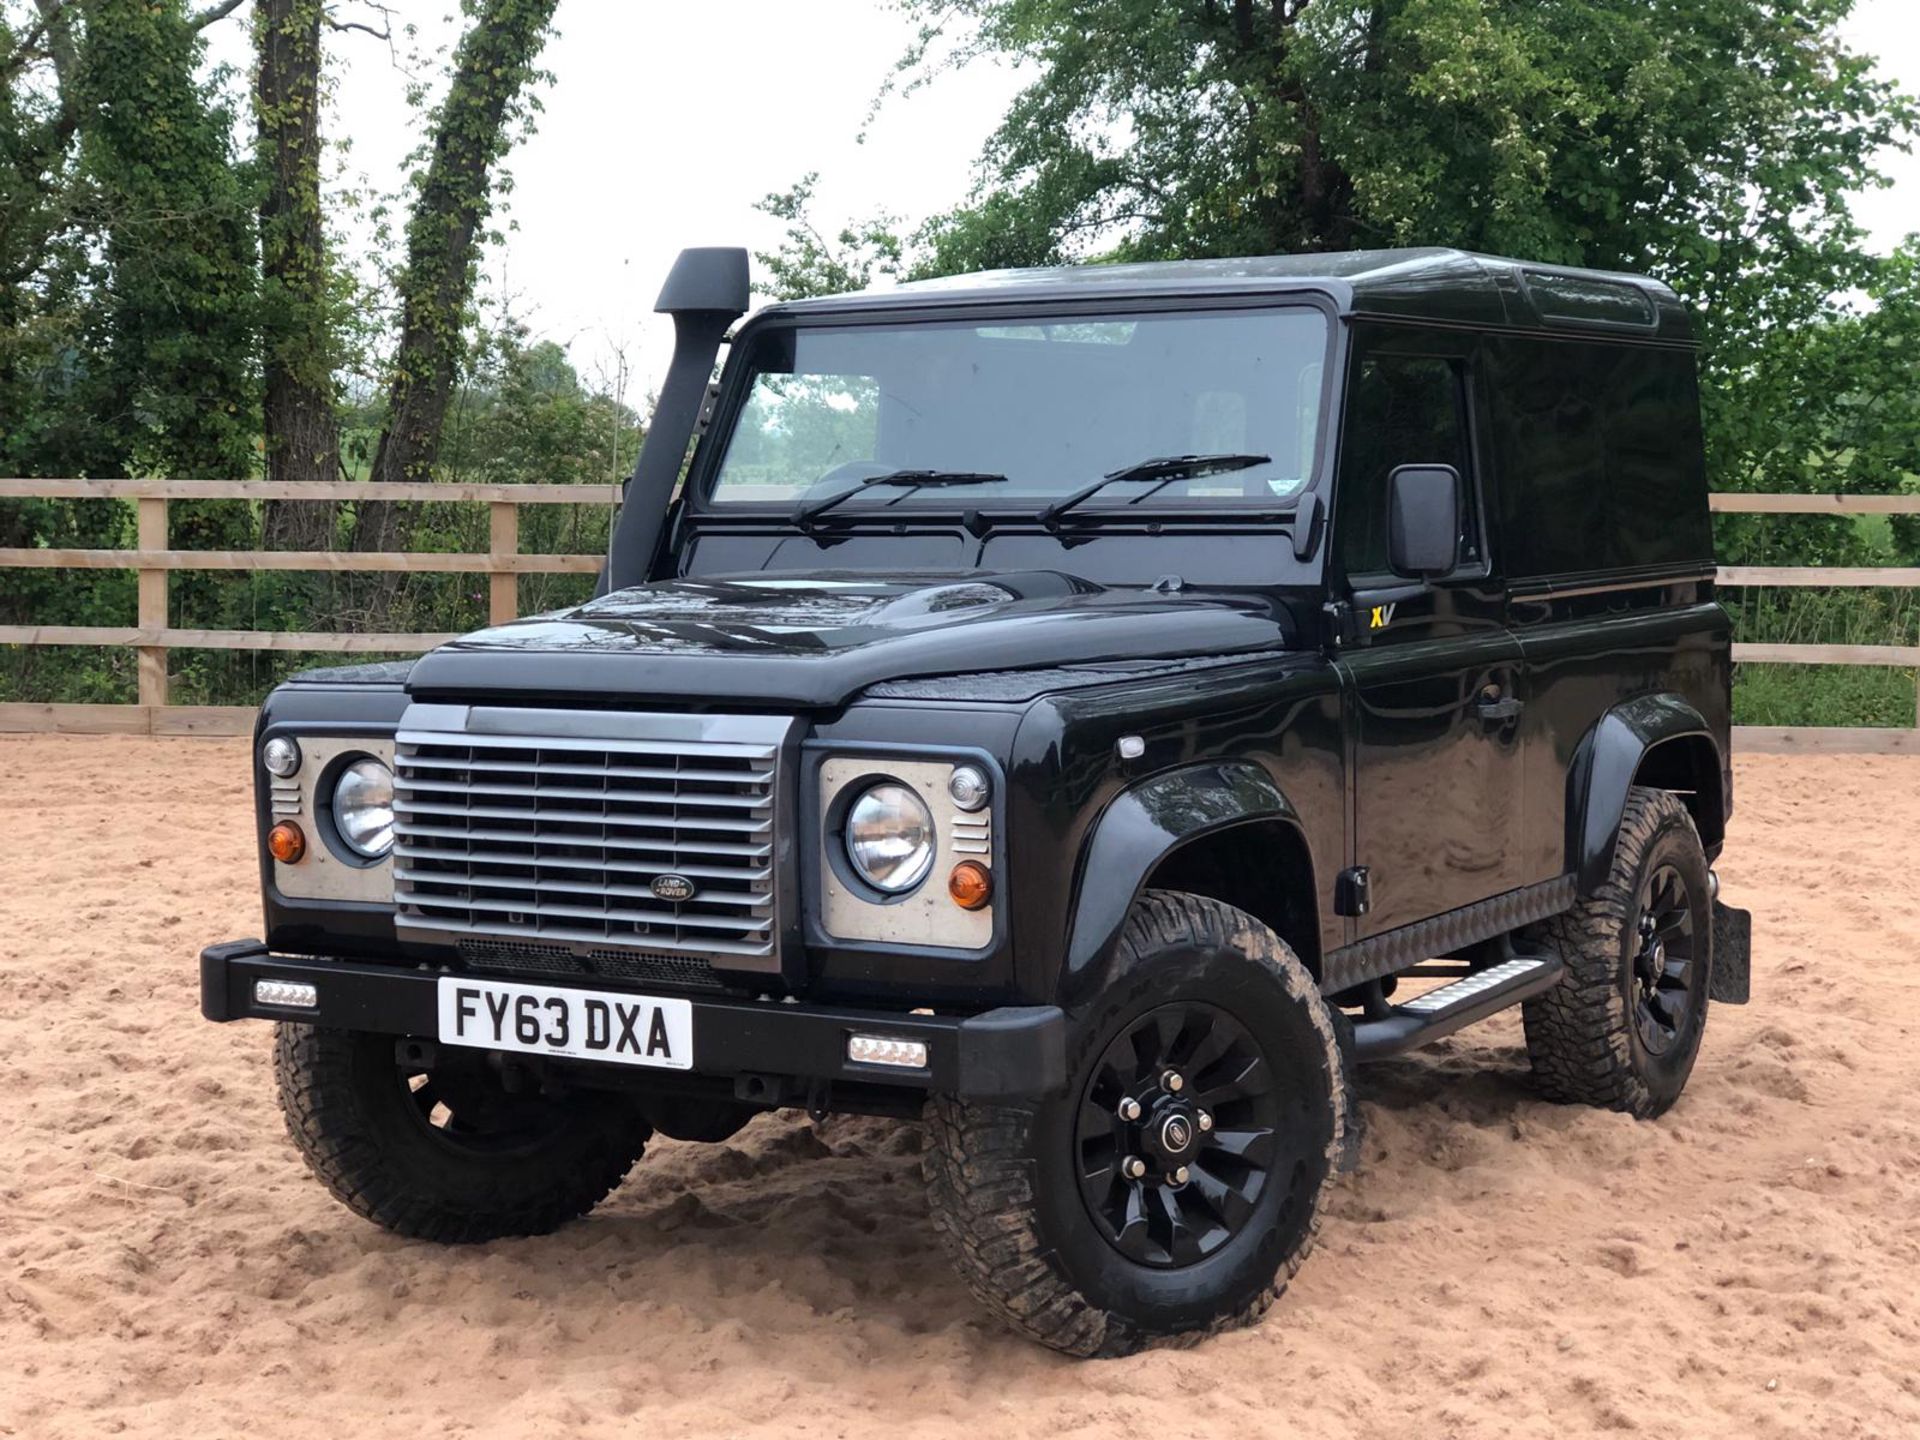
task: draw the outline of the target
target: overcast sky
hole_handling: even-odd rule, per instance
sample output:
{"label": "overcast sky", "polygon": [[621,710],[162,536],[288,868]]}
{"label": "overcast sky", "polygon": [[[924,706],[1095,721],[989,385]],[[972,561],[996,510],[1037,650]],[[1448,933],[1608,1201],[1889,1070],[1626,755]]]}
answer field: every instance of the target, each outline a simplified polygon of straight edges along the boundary
{"label": "overcast sky", "polygon": [[[821,173],[815,216],[831,225],[886,209],[914,223],[965,195],[980,146],[1020,85],[1017,73],[984,62],[950,75],[911,97],[890,99],[866,143],[858,141],[874,99],[913,37],[913,25],[883,0],[733,0],[723,6],[566,0],[542,62],[553,74],[536,134],[509,159],[515,182],[506,247],[486,259],[490,281],[537,334],[563,341],[589,377],[623,347],[637,373],[628,396],[639,397],[656,384],[671,346],[670,324],[649,310],[671,259],[686,244],[774,245],[781,227],[752,208],[755,201],[812,171]],[[383,45],[360,34],[331,38],[338,92],[328,125],[351,142],[348,165],[378,189],[390,189],[417,137],[418,117],[404,105],[404,81]],[[1881,56],[1883,71],[1920,93],[1920,5],[1913,0],[1861,0],[1845,32],[1853,48]],[[1920,225],[1920,157],[1892,154],[1884,164],[1896,187],[1860,197],[1856,211],[1883,250]],[[216,27],[215,57],[246,66],[246,26],[233,22]],[[419,21],[422,48],[453,38],[453,21]]]}

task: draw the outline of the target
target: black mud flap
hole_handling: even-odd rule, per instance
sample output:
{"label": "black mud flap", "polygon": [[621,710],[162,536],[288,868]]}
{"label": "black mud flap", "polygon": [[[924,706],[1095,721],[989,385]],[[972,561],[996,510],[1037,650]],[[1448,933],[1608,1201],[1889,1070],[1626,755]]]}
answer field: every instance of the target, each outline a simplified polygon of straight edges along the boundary
{"label": "black mud flap", "polygon": [[1716,900],[1712,904],[1713,928],[1713,961],[1709,990],[1709,1000],[1717,1003],[1748,1004],[1750,991],[1752,917],[1750,912],[1732,907]]}

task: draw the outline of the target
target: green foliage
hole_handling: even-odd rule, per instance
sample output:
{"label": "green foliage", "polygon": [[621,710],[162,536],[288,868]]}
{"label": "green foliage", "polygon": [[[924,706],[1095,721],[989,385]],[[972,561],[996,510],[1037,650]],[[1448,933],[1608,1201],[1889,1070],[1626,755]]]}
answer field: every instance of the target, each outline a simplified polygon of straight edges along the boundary
{"label": "green foliage", "polygon": [[[1909,106],[1833,36],[1852,0],[1818,0],[1788,8],[1753,0],[1377,0],[1371,4],[1124,0],[906,0],[931,37],[905,63],[910,72],[934,66],[937,37],[962,35],[948,62],[992,55],[1020,60],[1038,73],[988,143],[975,211],[999,205],[998,229],[1020,253],[1044,241],[1069,254],[1116,242],[1127,255],[1180,257],[1442,243],[1566,262],[1662,269],[1705,305],[1751,299],[1775,289],[1796,296],[1804,267],[1855,265],[1846,198],[1869,179],[1871,154],[1911,120]],[[1740,293],[1765,261],[1778,282]],[[984,240],[967,210],[945,223]]]}
{"label": "green foliage", "polygon": [[431,148],[406,230],[406,267],[395,280],[401,308],[400,339],[392,364],[388,429],[375,455],[373,477],[386,482],[428,476],[438,449],[447,401],[464,356],[462,341],[474,286],[479,240],[496,202],[496,169],[519,127],[539,105],[534,84],[550,77],[535,64],[548,35],[557,0],[461,0],[469,24],[457,48],[447,92],[430,118]]}
{"label": "green foliage", "polygon": [[[478,338],[474,374],[453,396],[436,476],[449,483],[566,483],[603,486],[607,505],[525,506],[520,511],[520,549],[527,553],[598,553],[608,545],[616,479],[630,470],[642,435],[638,418],[619,396],[583,385],[557,344],[531,341],[509,321]],[[178,623],[190,627],[283,630],[329,628],[375,631],[461,632],[488,622],[488,580],[474,575],[258,572],[212,576],[204,594],[177,603]],[[296,669],[327,663],[356,663],[365,657],[180,652],[175,659],[175,691],[181,702],[244,703]],[[490,546],[487,506],[447,501],[411,507],[409,549],[426,553],[485,553]],[[530,614],[586,598],[592,576],[538,576],[519,578],[520,610]],[[249,528],[236,548],[258,547],[265,539],[263,506],[235,502],[231,507]],[[337,510],[324,548],[348,548],[358,525],[353,506]],[[377,428],[378,415],[360,417]]]}
{"label": "green foliage", "polygon": [[[322,197],[320,109],[323,95],[321,38],[327,19],[323,0],[257,0],[254,7],[256,164],[260,177],[258,211],[260,250],[259,299],[266,474],[270,480],[329,481],[339,477],[336,377],[344,356],[344,338],[353,329],[354,288],[349,275],[330,261]],[[289,511],[273,515],[268,532],[295,544],[309,539]]]}
{"label": "green foliage", "polygon": [[88,194],[83,216],[105,236],[104,259],[112,284],[95,316],[98,328],[88,339],[92,424],[115,436],[125,469],[183,477],[225,478],[252,472],[258,437],[257,383],[252,366],[256,296],[251,187],[230,146],[234,117],[195,76],[202,44],[181,0],[89,0],[76,85],[82,112],[80,166]]}
{"label": "green foliage", "polygon": [[[538,108],[536,62],[556,0],[462,0],[467,22],[416,160],[403,266],[392,273],[402,321],[389,365],[390,404],[338,408],[343,371],[367,361],[384,315],[328,251],[337,218],[322,212],[322,35],[342,28],[318,0],[255,0],[252,155],[235,151],[231,75],[204,72],[201,32],[236,6],[153,0],[0,0],[0,474],[246,477],[331,478],[340,419],[347,420],[348,460],[364,478],[400,430],[389,468],[410,478],[605,482],[631,461],[638,423],[619,397],[587,390],[555,347],[534,347],[514,329],[473,342],[475,263],[508,182],[499,162]],[[191,628],[465,630],[486,620],[486,584],[475,577],[183,572],[170,579],[170,623]],[[169,543],[177,548],[341,547],[366,541],[362,521],[392,505],[173,503]],[[137,618],[131,573],[13,571],[0,591],[0,622],[129,625]],[[133,657],[125,652],[28,648],[0,654],[0,697],[132,699]],[[121,503],[0,502],[0,545],[117,548],[133,543],[133,507]],[[175,698],[213,702],[254,696],[310,656],[176,652]],[[525,511],[522,547],[590,551],[604,546],[609,512],[588,505]],[[409,512],[412,545],[441,550],[486,550],[485,507],[431,504]],[[558,603],[585,591],[591,577],[526,577],[523,604]],[[451,449],[436,459],[445,421]]]}
{"label": "green foliage", "polygon": [[516,322],[500,331],[481,335],[476,372],[458,394],[450,411],[441,462],[447,480],[492,483],[538,480],[543,483],[618,486],[631,470],[641,433],[639,418],[616,394],[591,390],[581,381],[561,347],[550,341],[533,341]]}
{"label": "green foliage", "polygon": [[[1865,254],[1849,213],[1880,145],[1907,137],[1914,108],[1836,38],[1852,0],[1275,0],[899,0],[925,27],[900,77],[908,90],[974,58],[1013,57],[1035,77],[986,146],[977,192],[908,236],[890,215],[835,228],[814,221],[815,175],[761,203],[787,232],[762,269],[782,296],[858,289],[903,276],[1079,259],[1180,257],[1432,242],[1660,273],[1702,314],[1711,466],[1720,488],[1857,492],[1920,488],[1920,241],[1885,260]],[[621,382],[583,385],[557,349],[472,313],[476,270],[511,185],[501,163],[534,115],[555,0],[461,0],[465,24],[405,196],[408,222],[378,291],[358,291],[324,241],[337,227],[319,186],[320,0],[255,0],[256,46],[287,61],[287,86],[254,93],[255,154],[237,153],[228,77],[203,74],[200,21],[182,0],[0,0],[0,474],[247,476],[263,469],[262,382],[289,378],[337,413],[347,471],[364,477],[611,484],[630,467],[639,432]],[[173,623],[216,628],[457,630],[485,622],[485,582],[474,576],[176,574]],[[1912,676],[1893,670],[1745,666],[1738,679],[1739,719],[1756,723],[1907,723]],[[1731,595],[1741,640],[1914,644],[1920,629],[1915,596],[1793,591]],[[1920,523],[1721,516],[1721,556],[1736,563],[1920,564]],[[12,571],[0,589],[0,622],[132,624],[136,592],[130,572]],[[484,506],[417,506],[401,528],[366,523],[382,506],[315,506],[300,545],[406,544],[445,551],[487,548]],[[0,655],[0,696],[131,700],[130,653],[23,649]],[[108,547],[133,543],[133,507],[115,502],[0,502],[0,545]],[[177,700],[247,700],[316,657],[180,652],[174,661]],[[171,544],[226,548],[293,542],[257,504],[174,505]],[[583,505],[522,511],[524,550],[594,550],[604,545],[610,510]],[[589,577],[523,577],[523,610],[579,598]],[[401,311],[390,364],[377,361],[389,295]],[[379,400],[339,398],[349,371]]]}
{"label": "green foliage", "polygon": [[[1915,724],[1915,672],[1897,668],[1747,663],[1735,667],[1734,703],[1736,723],[1759,725],[1879,725],[1903,727]],[[1722,592],[1722,600],[1732,618],[1737,642],[1861,646],[1920,646],[1920,592],[1907,590],[1750,587]],[[1819,563],[1897,564],[1892,528],[1882,516],[1849,520],[1806,522],[1823,528],[1810,536],[1821,554],[1840,558]],[[1809,551],[1781,544],[1774,563],[1799,563]],[[1779,526],[1788,517],[1764,517]]]}
{"label": "green foliage", "polygon": [[[1920,239],[1874,267],[1862,307],[1839,310],[1816,323],[1778,327],[1762,335],[1753,362],[1728,387],[1727,401],[1718,408],[1722,463],[1715,477],[1724,489],[1864,494],[1920,491]],[[1815,518],[1720,516],[1720,552],[1732,564],[1920,564],[1920,525],[1910,516],[1873,526]]]}
{"label": "green foliage", "polygon": [[[214,84],[199,77],[202,41],[180,0],[89,0],[85,6],[45,4],[34,32],[0,27],[0,187],[10,199],[0,206],[0,470],[7,474],[244,476],[252,471],[258,436],[257,381],[252,365],[256,303],[250,178],[230,146],[233,121]],[[108,572],[10,572],[0,593],[0,621],[125,625],[135,621],[133,576]],[[132,507],[106,503],[0,502],[0,544],[99,547],[132,543]],[[51,686],[86,699],[114,695],[131,683],[131,658],[30,652],[8,657],[7,671],[32,691]],[[234,537],[223,516],[184,504],[174,511],[174,544],[222,545]]]}
{"label": "green foliage", "polygon": [[[899,0],[923,28],[893,87],[910,91],[983,57],[1018,62],[1034,77],[986,143],[975,193],[904,240],[886,219],[846,228],[835,252],[806,213],[813,176],[787,197],[788,243],[768,268],[793,293],[816,293],[846,275],[927,275],[1078,260],[1188,258],[1432,244],[1659,275],[1689,299],[1699,316],[1710,476],[1716,489],[1861,493],[1920,489],[1920,238],[1885,260],[1867,253],[1851,213],[1852,197],[1877,182],[1875,153],[1911,140],[1916,106],[1838,38],[1852,0],[1474,0],[1278,0]],[[1874,528],[1819,518],[1720,516],[1722,560],[1750,564],[1920,564],[1920,525],[1907,518]],[[1739,639],[1886,642],[1906,614],[1860,594],[1734,595]],[[1898,674],[1795,669],[1797,693],[1834,695],[1837,718],[1898,689]],[[1788,684],[1757,668],[1739,686],[1743,711]]]}
{"label": "green foliage", "polygon": [[1916,671],[1873,667],[1850,668],[1747,664],[1739,667],[1734,686],[1734,708],[1737,724],[1800,727],[1853,726],[1909,728],[1916,724]]}
{"label": "green foliage", "polygon": [[[569,483],[601,487],[606,505],[526,506],[520,510],[520,549],[526,553],[600,553],[608,546],[618,480],[630,471],[643,434],[639,418],[617,391],[584,384],[556,344],[532,341],[511,322],[478,338],[474,376],[454,395],[437,475],[450,483]],[[488,623],[488,583],[484,576],[409,573],[393,580],[350,572],[177,572],[172,579],[172,623],[187,628],[272,630],[344,629],[441,632],[472,630]],[[0,699],[131,701],[135,695],[131,651],[24,647],[0,653]],[[181,704],[252,704],[288,675],[309,667],[385,656],[181,650],[172,655],[172,699]],[[27,572],[7,572],[9,581],[44,576],[48,585],[18,617],[46,623],[131,625],[136,617],[132,572]],[[109,548],[132,545],[135,513],[130,502],[24,502],[41,543]],[[415,507],[410,544],[421,552],[484,553],[489,547],[489,513],[486,505],[449,502]],[[222,548],[264,548],[268,507],[258,502],[204,502],[196,505],[220,528]],[[583,600],[591,591],[592,575],[528,575],[518,580],[521,613],[536,613]],[[316,539],[321,548],[347,548],[356,527],[353,506],[332,512],[331,533]],[[347,419],[377,430],[379,414],[349,412]]]}
{"label": "green foliage", "polygon": [[212,85],[197,78],[202,44],[181,0],[89,0],[88,5],[42,5],[39,50],[0,22],[0,218],[0,467],[12,473],[231,475],[249,473],[257,435],[257,385],[250,366],[256,297],[249,181],[231,149],[232,118]]}
{"label": "green foliage", "polygon": [[324,229],[321,205],[321,152],[317,142],[320,53],[318,31],[324,22],[325,0],[281,0],[279,4],[257,3],[254,16],[255,40],[263,75],[256,89],[254,110],[259,143],[256,162],[262,171],[283,166],[284,180],[263,203],[261,219],[263,350],[309,386],[331,390],[338,358],[331,347],[344,299],[341,282],[306,239]]}
{"label": "green foliage", "polygon": [[767,276],[769,293],[787,299],[865,290],[882,280],[899,279],[904,271],[904,243],[896,232],[897,220],[886,214],[843,227],[831,243],[814,223],[810,212],[818,175],[810,171],[787,191],[766,195],[754,208],[787,224],[782,246],[771,252],[756,252],[755,258]]}
{"label": "green foliage", "polygon": [[[907,248],[875,249],[872,225],[847,232],[917,275],[1091,258],[1183,258],[1433,244],[1660,275],[1689,299],[1701,318],[1709,462],[1718,489],[1895,488],[1915,467],[1915,254],[1880,262],[1862,248],[1851,197],[1876,182],[1874,153],[1910,137],[1916,108],[1837,37],[1854,0],[1377,0],[1359,6],[1324,0],[902,0],[924,31],[901,67],[910,88],[984,56],[1019,61],[1035,76],[987,142],[975,195],[924,225]],[[1832,525],[1788,522],[1756,541],[1756,525],[1728,526],[1729,559],[1772,543],[1828,558],[1816,535],[1840,536]],[[807,223],[791,237],[777,278],[813,282]],[[1864,313],[1845,303],[1857,291],[1872,297]],[[804,211],[811,179],[791,196]]]}

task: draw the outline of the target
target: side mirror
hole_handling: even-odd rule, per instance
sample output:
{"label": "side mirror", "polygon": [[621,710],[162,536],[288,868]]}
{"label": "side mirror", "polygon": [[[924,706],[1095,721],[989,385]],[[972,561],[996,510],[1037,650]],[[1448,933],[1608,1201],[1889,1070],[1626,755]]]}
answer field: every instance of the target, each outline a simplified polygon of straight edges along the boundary
{"label": "side mirror", "polygon": [[1462,479],[1453,467],[1444,465],[1409,465],[1396,468],[1389,476],[1388,550],[1390,567],[1399,576],[1424,579],[1448,573],[1457,567],[1459,552],[1459,499]]}

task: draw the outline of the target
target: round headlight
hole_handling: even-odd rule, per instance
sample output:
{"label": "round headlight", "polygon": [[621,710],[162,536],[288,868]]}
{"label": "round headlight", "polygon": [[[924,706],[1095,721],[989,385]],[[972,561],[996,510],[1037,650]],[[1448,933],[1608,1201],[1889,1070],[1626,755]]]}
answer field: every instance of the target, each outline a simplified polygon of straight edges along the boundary
{"label": "round headlight", "polygon": [[859,875],[876,888],[889,893],[903,893],[917,886],[932,868],[935,850],[933,817],[918,793],[903,785],[889,782],[872,786],[855,801],[848,812],[845,833],[848,856]]}
{"label": "round headlight", "polygon": [[362,758],[347,766],[336,781],[332,799],[332,815],[334,826],[342,841],[355,853],[370,859],[383,857],[392,847],[394,830],[393,777],[391,770],[378,759]]}
{"label": "round headlight", "polygon": [[285,736],[275,736],[267,741],[262,748],[261,757],[263,766],[274,776],[284,778],[291,776],[299,767],[301,757],[299,748],[295,741]]}

